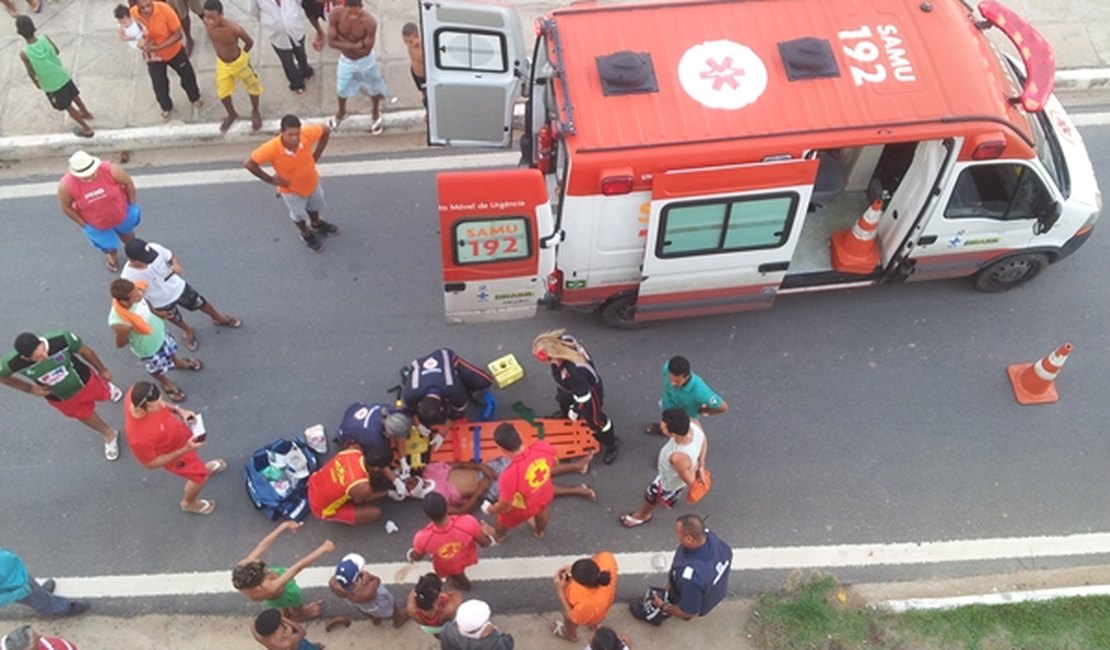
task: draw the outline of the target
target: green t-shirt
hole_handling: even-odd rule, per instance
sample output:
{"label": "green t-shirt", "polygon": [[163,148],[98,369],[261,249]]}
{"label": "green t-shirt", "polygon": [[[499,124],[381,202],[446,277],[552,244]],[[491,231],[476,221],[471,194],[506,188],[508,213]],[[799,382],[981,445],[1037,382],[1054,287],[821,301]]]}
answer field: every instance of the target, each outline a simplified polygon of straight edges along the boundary
{"label": "green t-shirt", "polygon": [[13,350],[0,359],[0,377],[9,377],[16,373],[38,384],[51,389],[52,394],[46,398],[55,401],[63,401],[73,396],[84,387],[90,376],[90,368],[76,355],[83,346],[82,340],[72,332],[58,329],[45,332],[39,337],[47,343],[47,359],[37,362],[26,359]]}
{"label": "green t-shirt", "polygon": [[[164,341],[165,322],[159,317],[152,313],[145,300],[141,300],[130,307],[130,311],[140,317],[148,323],[152,331],[146,335],[141,335],[132,327],[129,334],[129,343],[131,351],[141,359],[146,359],[155,355],[161,347]],[[114,306],[110,309],[108,322],[110,326],[123,324],[130,325],[116,314]]]}
{"label": "green t-shirt", "polygon": [[48,93],[57,91],[63,86],[70,82],[71,78],[64,68],[53,45],[47,37],[38,37],[35,42],[24,46],[23,51],[29,61],[42,90]]}
{"label": "green t-shirt", "polygon": [[692,419],[700,419],[700,408],[705,407],[716,408],[720,406],[723,400],[696,374],[692,372],[689,380],[684,386],[676,388],[671,385],[668,376],[668,362],[664,362],[662,370],[663,395],[661,403],[663,409],[674,407],[682,408]]}
{"label": "green t-shirt", "polygon": [[[280,609],[287,608],[299,608],[303,606],[303,595],[301,589],[294,579],[286,584],[282,594],[278,598],[263,601],[267,606]],[[270,567],[270,569],[279,575],[283,575],[287,569],[283,567]]]}

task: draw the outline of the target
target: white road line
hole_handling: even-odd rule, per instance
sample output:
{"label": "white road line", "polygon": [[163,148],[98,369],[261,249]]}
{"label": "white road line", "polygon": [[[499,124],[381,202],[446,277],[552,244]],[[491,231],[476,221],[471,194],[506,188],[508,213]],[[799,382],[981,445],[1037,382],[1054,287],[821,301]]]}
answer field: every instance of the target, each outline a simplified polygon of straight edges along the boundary
{"label": "white road line", "polygon": [[996,605],[1029,602],[1040,602],[1062,598],[1066,598],[1110,595],[1110,585],[1090,585],[1090,586],[996,593],[969,596],[892,600],[880,601],[872,605],[873,608],[900,613],[912,610],[945,610],[970,605]]}
{"label": "white road line", "polygon": [[1076,126],[1102,126],[1110,124],[1110,112],[1092,112],[1090,113],[1071,113],[1069,114]]}
{"label": "white road line", "polygon": [[[386,159],[379,160],[321,163],[318,168],[323,179],[338,177],[503,166],[511,166],[519,161],[519,153],[511,152]],[[261,183],[240,165],[227,169],[132,175],[138,190],[179,187],[192,187],[203,189],[210,186],[243,183]],[[0,200],[49,196],[57,195],[57,181],[17,185],[0,185]]]}
{"label": "white road line", "polygon": [[[797,569],[936,564],[956,562],[1075,556],[1110,553],[1110,532],[1077,535],[986,539],[915,543],[867,544],[765,548],[734,548],[733,570]],[[57,578],[58,592],[72,597],[109,598],[194,595],[199,594],[232,593],[230,570],[210,572]],[[486,558],[467,572],[475,580],[509,580],[548,579],[562,566],[571,563],[581,556],[562,555],[506,558]],[[659,574],[669,566],[672,551],[616,553],[620,575]],[[430,564],[423,562],[415,565],[404,563],[370,564],[367,569],[390,584],[413,583],[419,575],[430,570]],[[302,587],[324,587],[332,573],[331,567],[308,568],[296,579]]]}

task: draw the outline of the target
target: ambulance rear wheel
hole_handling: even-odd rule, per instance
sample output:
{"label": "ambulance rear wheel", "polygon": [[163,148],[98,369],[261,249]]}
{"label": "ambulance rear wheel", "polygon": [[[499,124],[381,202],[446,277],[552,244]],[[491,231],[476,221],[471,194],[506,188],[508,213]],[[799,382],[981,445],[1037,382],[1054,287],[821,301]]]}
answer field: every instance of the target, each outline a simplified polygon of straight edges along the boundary
{"label": "ambulance rear wheel", "polygon": [[600,311],[601,318],[606,325],[616,328],[629,330],[642,328],[647,324],[633,320],[635,309],[636,296],[631,294],[615,298],[604,304]]}
{"label": "ambulance rear wheel", "polygon": [[994,262],[979,272],[974,279],[975,287],[981,291],[988,292],[1003,292],[1020,286],[1036,277],[1049,263],[1048,257],[1043,254],[1024,254],[1007,258]]}

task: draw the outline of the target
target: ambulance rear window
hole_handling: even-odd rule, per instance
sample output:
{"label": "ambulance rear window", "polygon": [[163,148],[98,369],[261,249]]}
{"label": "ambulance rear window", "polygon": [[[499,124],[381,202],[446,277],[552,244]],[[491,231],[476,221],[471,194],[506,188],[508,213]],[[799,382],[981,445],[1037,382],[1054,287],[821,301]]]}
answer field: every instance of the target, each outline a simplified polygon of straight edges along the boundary
{"label": "ambulance rear window", "polygon": [[664,258],[781,247],[787,240],[798,200],[795,192],[722,200],[675,203],[664,208],[656,251],[657,257]]}
{"label": "ambulance rear window", "polygon": [[455,263],[462,265],[477,264],[522,259],[526,259],[531,256],[528,220],[524,217],[493,217],[484,219],[480,218],[458,222],[454,225]]}

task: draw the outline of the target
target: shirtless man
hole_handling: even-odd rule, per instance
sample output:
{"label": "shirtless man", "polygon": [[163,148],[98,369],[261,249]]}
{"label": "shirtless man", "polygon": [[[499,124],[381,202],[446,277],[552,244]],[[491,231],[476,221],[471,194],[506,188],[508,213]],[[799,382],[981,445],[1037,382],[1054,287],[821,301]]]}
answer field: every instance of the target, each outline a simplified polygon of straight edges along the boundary
{"label": "shirtless man", "polygon": [[421,34],[416,23],[408,22],[402,26],[402,37],[407,49],[410,60],[410,73],[414,83],[421,94],[425,111],[424,122],[428,122],[427,108],[426,76]]}
{"label": "shirtless man", "polygon": [[[508,464],[506,458],[498,458],[483,464],[464,462],[443,463],[439,462],[428,463],[422,476],[435,482],[434,490],[444,496],[448,504],[448,514],[462,514],[472,512],[482,498],[495,503],[499,496],[498,478]],[[594,454],[573,461],[556,464],[552,470],[552,476],[575,472],[583,475],[587,473]],[[554,496],[581,496],[595,501],[597,497],[596,492],[585,483],[575,486],[554,485]],[[416,484],[410,484],[410,492]]]}
{"label": "shirtless man", "polygon": [[[227,112],[227,116],[220,125],[220,131],[225,134],[232,124],[239,116],[233,106],[232,96],[237,81],[241,83],[249,94],[252,108],[251,115],[252,133],[261,130],[262,122],[259,106],[259,99],[263,87],[251,64],[249,52],[253,45],[253,40],[239,24],[225,18],[223,14],[223,6],[220,0],[205,0],[203,21],[217,56],[216,71],[217,95]],[[241,40],[244,46],[238,46]]]}
{"label": "shirtless man", "polygon": [[375,44],[377,25],[376,19],[362,8],[362,0],[345,0],[345,6],[333,8],[329,21],[328,38],[329,45],[340,52],[337,67],[337,112],[330,125],[334,130],[347,116],[347,100],[362,92],[372,98],[372,119],[371,134],[380,135],[384,129],[381,107],[382,100],[388,95],[388,88],[382,76],[372,51]]}

